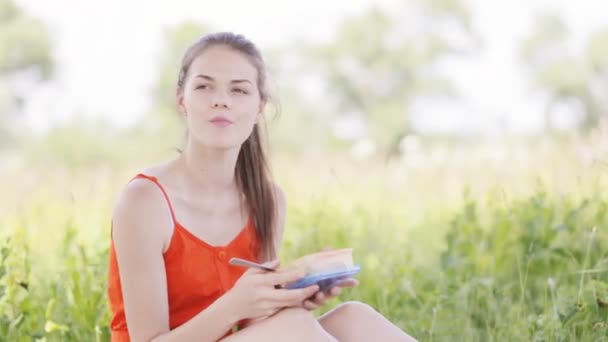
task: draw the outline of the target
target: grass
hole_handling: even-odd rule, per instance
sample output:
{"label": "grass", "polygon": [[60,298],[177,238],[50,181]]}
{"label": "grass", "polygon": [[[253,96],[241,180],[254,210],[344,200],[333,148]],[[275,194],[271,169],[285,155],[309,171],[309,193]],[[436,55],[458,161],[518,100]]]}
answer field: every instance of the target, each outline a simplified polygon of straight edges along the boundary
{"label": "grass", "polygon": [[[361,264],[360,287],[344,292],[338,300],[360,300],[371,305],[409,333],[425,341],[599,341],[608,339],[608,200],[606,168],[595,160],[582,160],[580,147],[598,146],[589,142],[583,145],[570,144],[544,148],[520,146],[511,147],[505,158],[485,158],[481,148],[470,147],[445,150],[440,158],[432,151],[420,150],[395,163],[369,160],[355,161],[334,157],[304,161],[276,158],[275,174],[288,196],[288,218],[282,257],[285,261],[327,247],[353,247],[357,263]],[[109,168],[75,172],[61,168],[54,171],[3,170],[3,179],[8,179],[0,217],[0,341],[108,341],[109,316],[105,293],[110,214],[115,195],[134,172],[135,168]]]}

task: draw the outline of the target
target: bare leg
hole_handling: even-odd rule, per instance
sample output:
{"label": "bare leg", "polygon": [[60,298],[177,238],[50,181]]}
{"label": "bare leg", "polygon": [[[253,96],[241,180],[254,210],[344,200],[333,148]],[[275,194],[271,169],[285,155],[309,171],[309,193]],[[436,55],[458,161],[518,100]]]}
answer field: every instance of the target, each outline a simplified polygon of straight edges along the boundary
{"label": "bare leg", "polygon": [[374,341],[393,342],[414,342],[416,340],[402,331],[370,306],[359,302],[352,301],[344,303],[331,310],[319,318],[319,321],[325,330],[342,342]]}
{"label": "bare leg", "polygon": [[315,318],[311,312],[301,308],[287,308],[270,317],[255,323],[221,340],[221,342],[240,342],[244,341],[251,342],[285,341],[302,342],[338,342],[330,334],[326,332]]}

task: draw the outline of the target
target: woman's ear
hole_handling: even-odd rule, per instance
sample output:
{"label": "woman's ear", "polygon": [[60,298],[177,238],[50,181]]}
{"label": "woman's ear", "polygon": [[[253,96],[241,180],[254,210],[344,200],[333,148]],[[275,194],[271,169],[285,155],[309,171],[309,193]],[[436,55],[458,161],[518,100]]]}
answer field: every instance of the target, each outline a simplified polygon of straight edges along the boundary
{"label": "woman's ear", "polygon": [[178,112],[183,116],[186,116],[186,109],[183,102],[184,101],[183,90],[178,88],[176,91],[176,103]]}
{"label": "woman's ear", "polygon": [[261,101],[260,104],[258,112],[256,115],[255,121],[256,125],[263,116],[266,105],[266,101]]}

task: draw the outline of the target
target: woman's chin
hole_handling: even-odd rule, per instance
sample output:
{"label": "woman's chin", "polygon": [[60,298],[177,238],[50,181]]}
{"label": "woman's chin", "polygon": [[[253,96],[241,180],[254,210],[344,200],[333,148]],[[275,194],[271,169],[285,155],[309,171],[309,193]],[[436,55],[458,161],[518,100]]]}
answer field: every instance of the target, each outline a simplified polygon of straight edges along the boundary
{"label": "woman's chin", "polygon": [[207,141],[201,141],[196,144],[197,148],[214,150],[223,151],[228,151],[240,148],[243,142],[224,139],[216,139],[218,140],[211,141],[205,140]]}

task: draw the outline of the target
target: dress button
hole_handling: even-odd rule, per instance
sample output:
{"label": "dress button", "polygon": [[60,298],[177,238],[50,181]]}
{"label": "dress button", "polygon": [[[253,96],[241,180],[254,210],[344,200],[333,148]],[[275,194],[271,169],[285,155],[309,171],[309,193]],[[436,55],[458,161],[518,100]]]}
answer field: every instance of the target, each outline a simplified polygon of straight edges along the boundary
{"label": "dress button", "polygon": [[219,259],[223,261],[226,260],[226,252],[222,250],[222,252],[221,250],[218,254]]}

